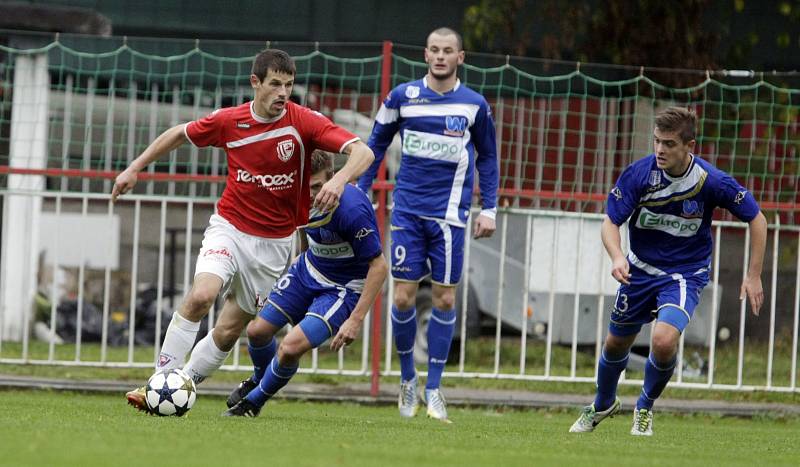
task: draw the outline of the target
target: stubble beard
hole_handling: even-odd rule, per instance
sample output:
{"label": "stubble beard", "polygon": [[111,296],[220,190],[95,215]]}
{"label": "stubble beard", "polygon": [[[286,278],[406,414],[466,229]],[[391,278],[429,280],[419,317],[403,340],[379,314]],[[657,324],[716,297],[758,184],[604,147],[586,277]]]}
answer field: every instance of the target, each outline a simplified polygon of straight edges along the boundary
{"label": "stubble beard", "polygon": [[450,79],[456,75],[457,69],[458,68],[454,68],[450,71],[444,74],[437,72],[432,66],[428,68],[430,75],[436,80],[442,82],[446,81]]}

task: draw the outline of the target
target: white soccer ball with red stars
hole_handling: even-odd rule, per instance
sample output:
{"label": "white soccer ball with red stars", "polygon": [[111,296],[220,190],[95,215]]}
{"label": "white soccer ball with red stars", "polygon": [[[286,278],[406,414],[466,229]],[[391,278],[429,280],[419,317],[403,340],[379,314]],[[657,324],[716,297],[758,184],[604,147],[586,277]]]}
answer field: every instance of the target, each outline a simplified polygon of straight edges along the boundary
{"label": "white soccer ball with red stars", "polygon": [[192,408],[196,399],[196,389],[194,381],[181,369],[158,371],[149,378],[146,388],[146,402],[149,409],[152,413],[161,416],[182,416]]}

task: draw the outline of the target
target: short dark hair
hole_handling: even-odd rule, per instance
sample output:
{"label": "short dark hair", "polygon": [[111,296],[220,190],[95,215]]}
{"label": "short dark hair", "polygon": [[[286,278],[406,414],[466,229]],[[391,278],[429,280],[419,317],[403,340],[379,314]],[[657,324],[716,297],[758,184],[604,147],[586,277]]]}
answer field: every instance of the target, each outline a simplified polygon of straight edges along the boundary
{"label": "short dark hair", "polygon": [[684,144],[696,138],[696,129],[697,117],[695,112],[690,109],[682,107],[672,106],[662,111],[656,116],[655,125],[659,130],[666,132],[678,132]]}
{"label": "short dark hair", "polygon": [[294,61],[285,51],[277,49],[263,49],[255,58],[252,67],[251,73],[257,77],[260,82],[264,80],[269,70],[289,74],[293,76],[297,73]]}
{"label": "short dark hair", "polygon": [[311,158],[311,172],[313,176],[321,172],[326,172],[327,178],[330,179],[333,175],[333,161],[334,157],[333,153],[328,152],[318,149],[313,151]]}
{"label": "short dark hair", "polygon": [[443,36],[452,35],[456,36],[457,44],[457,50],[459,51],[463,50],[463,41],[461,36],[458,32],[451,28],[447,27],[439,27],[433,31],[429,34],[426,40],[426,48],[427,46],[427,42],[431,35],[435,34]]}

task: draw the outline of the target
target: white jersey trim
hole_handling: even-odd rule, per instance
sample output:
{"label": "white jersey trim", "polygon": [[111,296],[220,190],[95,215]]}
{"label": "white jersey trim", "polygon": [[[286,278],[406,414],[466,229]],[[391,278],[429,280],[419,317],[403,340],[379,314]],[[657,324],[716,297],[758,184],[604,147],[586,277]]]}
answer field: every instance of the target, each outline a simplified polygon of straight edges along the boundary
{"label": "white jersey trim", "polygon": [[627,258],[633,265],[651,275],[656,276],[663,276],[667,274],[666,272],[655,267],[641,260],[637,257],[633,251],[629,251]]}
{"label": "white jersey trim", "polygon": [[200,147],[189,137],[187,129],[189,124],[193,122],[187,122],[187,123],[183,125],[183,131],[184,135],[186,138],[190,143],[191,144],[196,147]]}
{"label": "white jersey trim", "polygon": [[[456,78],[456,83],[452,90],[446,92],[452,92],[458,90],[461,84],[459,78]],[[422,78],[423,84],[423,86],[428,89],[431,89],[428,84],[427,75],[426,75]]]}
{"label": "white jersey trim", "polygon": [[[419,218],[428,220],[436,222],[444,222],[449,225],[461,228],[466,228],[466,223],[459,221],[461,220],[455,221],[428,216],[418,215]],[[405,280],[405,282],[418,282],[422,280],[422,279],[418,280]],[[395,278],[394,277],[394,281],[402,281],[404,280]]]}
{"label": "white jersey trim", "polygon": [[342,285],[332,281],[314,267],[312,263],[308,259],[307,255],[303,257],[308,271],[312,278],[320,284],[326,286],[340,289],[345,287],[360,294],[363,290],[364,280],[353,280],[348,282],[347,286],[342,286]]}
{"label": "white jersey trim", "polygon": [[482,209],[478,215],[483,216],[492,220],[496,220],[497,208],[495,207],[496,208],[486,209]]}
{"label": "white jersey trim", "polygon": [[[460,158],[454,174],[451,190],[448,202],[447,210],[445,214],[445,220],[450,223],[464,224],[460,221],[459,210],[464,189],[465,180],[469,164],[469,152],[465,144],[462,149]],[[471,136],[469,130],[465,130],[464,141],[469,141]],[[468,209],[465,217],[469,215]]]}
{"label": "white jersey trim", "polygon": [[253,119],[260,123],[273,123],[279,120],[285,116],[287,112],[286,106],[278,116],[271,118],[267,119],[257,115],[254,109],[254,103],[252,100],[249,105],[251,116]]}
{"label": "white jersey trim", "polygon": [[229,148],[235,148],[258,142],[289,135],[294,136],[297,140],[301,150],[301,155],[304,160],[305,153],[303,141],[298,131],[292,126],[289,126],[249,136],[239,140],[227,142],[226,145]]}
{"label": "white jersey trim", "polygon": [[663,189],[643,195],[640,199],[640,202],[669,197],[677,193],[685,192],[690,190],[700,182],[707,176],[707,172],[698,164],[694,164],[694,165],[688,174],[682,178],[666,177],[674,182]]}
{"label": "white jersey trim", "polygon": [[472,126],[475,122],[480,106],[475,104],[458,103],[452,104],[406,105],[401,107],[400,112],[400,117],[404,118],[427,117],[441,117],[445,115],[459,115],[468,118],[468,126]]}
{"label": "white jersey trim", "polygon": [[374,120],[379,123],[384,125],[396,122],[399,117],[399,110],[387,108],[384,104],[382,104]]}
{"label": "white jersey trim", "polygon": [[344,149],[350,144],[361,140],[361,138],[357,137],[355,137],[351,139],[342,144],[342,146],[340,147],[338,152],[340,153],[344,153]]}

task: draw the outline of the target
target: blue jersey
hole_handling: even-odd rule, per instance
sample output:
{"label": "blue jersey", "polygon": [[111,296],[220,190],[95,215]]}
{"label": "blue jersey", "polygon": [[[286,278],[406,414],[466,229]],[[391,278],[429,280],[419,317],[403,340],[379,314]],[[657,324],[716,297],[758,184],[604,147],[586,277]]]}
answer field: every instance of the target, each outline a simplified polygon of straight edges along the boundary
{"label": "blue jersey", "polygon": [[744,188],[732,177],[709,163],[693,155],[688,169],[683,176],[673,177],[657,167],[655,155],[651,154],[627,167],[609,194],[606,213],[614,224],[621,225],[630,218],[629,226],[630,249],[628,257],[631,264],[652,275],[680,273],[692,273],[709,267],[712,253],[711,223],[714,209],[718,207],[725,208],[742,221],[749,222],[759,214],[759,207],[750,192]]}
{"label": "blue jersey", "polygon": [[402,156],[393,197],[395,210],[430,218],[439,219],[456,226],[465,226],[471,203],[475,169],[477,165],[483,209],[495,209],[498,177],[495,130],[489,106],[482,96],[457,82],[454,90],[440,95],[428,87],[426,78],[397,86],[386,98],[378,112],[368,144],[375,154],[375,161],[359,180],[358,185],[365,192],[369,190],[382,159],[395,134],[399,131],[402,143]]}
{"label": "blue jersey", "polygon": [[312,212],[309,224],[305,228],[309,246],[305,256],[312,267],[328,281],[361,292],[369,267],[370,261],[382,253],[381,241],[372,205],[364,192],[354,186],[347,184],[336,209],[326,213]]}

